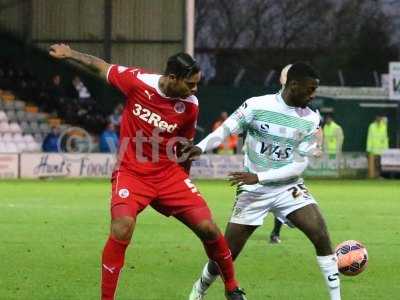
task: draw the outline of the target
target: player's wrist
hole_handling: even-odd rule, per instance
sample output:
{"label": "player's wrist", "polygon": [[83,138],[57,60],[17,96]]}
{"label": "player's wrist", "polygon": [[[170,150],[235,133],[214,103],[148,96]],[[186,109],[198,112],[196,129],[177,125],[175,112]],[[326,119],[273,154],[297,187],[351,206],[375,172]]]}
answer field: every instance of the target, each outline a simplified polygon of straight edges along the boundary
{"label": "player's wrist", "polygon": [[71,49],[65,53],[66,58],[71,59],[73,59],[79,61],[79,52],[76,51],[72,49]]}
{"label": "player's wrist", "polygon": [[194,146],[199,155],[203,154],[205,151],[205,147],[204,149],[200,143],[198,144],[197,144]]}
{"label": "player's wrist", "polygon": [[262,173],[255,173],[255,175],[257,178],[257,183],[263,183],[266,181],[262,179]]}
{"label": "player's wrist", "polygon": [[203,154],[204,152],[204,150],[200,147],[196,146],[197,148],[197,150],[199,154]]}

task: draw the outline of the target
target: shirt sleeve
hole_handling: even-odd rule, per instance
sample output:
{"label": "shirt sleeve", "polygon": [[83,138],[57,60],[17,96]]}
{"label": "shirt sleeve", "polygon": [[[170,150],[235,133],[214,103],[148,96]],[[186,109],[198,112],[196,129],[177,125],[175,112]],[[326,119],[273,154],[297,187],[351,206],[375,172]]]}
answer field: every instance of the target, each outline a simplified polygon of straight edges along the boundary
{"label": "shirt sleeve", "polygon": [[124,95],[128,96],[137,86],[137,76],[141,70],[140,68],[136,68],[126,67],[118,65],[111,65],[107,73],[107,79],[108,83],[116,88],[121,91]]}
{"label": "shirt sleeve", "polygon": [[312,131],[307,135],[306,135],[300,143],[297,150],[298,154],[302,156],[316,157],[320,157],[322,154],[323,135],[322,132],[320,125],[320,120],[318,116],[318,119]]}
{"label": "shirt sleeve", "polygon": [[200,142],[197,146],[204,152],[214,149],[221,145],[227,137],[233,134],[238,134],[244,132],[252,119],[252,111],[250,105],[249,100],[247,100],[231,115],[224,121],[220,127],[219,127]]}
{"label": "shirt sleeve", "polygon": [[257,176],[261,184],[266,184],[271,182],[284,180],[300,176],[304,172],[308,165],[308,158],[304,157],[303,159],[299,159],[290,164],[277,169],[271,169],[267,171],[257,173]]}

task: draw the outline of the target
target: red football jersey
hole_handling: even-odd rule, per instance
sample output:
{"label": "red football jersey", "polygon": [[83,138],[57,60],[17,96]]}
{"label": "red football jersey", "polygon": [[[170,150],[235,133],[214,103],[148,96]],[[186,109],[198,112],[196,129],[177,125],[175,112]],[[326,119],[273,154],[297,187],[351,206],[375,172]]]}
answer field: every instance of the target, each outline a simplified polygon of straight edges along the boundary
{"label": "red football jersey", "polygon": [[107,73],[107,81],[127,96],[120,127],[120,144],[118,170],[126,170],[141,175],[153,175],[177,162],[172,161],[175,145],[178,140],[177,136],[192,140],[194,138],[196,123],[198,115],[198,100],[194,95],[184,99],[169,98],[159,89],[159,80],[161,75],[149,73],[140,68],[129,68],[112,64]]}

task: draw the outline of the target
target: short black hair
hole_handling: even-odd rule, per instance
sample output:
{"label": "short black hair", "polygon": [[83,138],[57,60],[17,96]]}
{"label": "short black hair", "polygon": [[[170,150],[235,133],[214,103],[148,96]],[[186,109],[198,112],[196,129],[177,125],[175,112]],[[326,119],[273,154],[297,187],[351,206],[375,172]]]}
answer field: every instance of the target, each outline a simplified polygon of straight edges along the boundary
{"label": "short black hair", "polygon": [[190,55],[186,53],[181,52],[171,56],[168,59],[166,68],[164,74],[167,75],[174,74],[178,78],[187,78],[199,72],[200,69],[195,59]]}
{"label": "short black hair", "polygon": [[315,70],[309,64],[302,62],[295,62],[289,69],[287,75],[287,83],[294,80],[299,81],[306,79],[306,78],[319,79],[319,76]]}

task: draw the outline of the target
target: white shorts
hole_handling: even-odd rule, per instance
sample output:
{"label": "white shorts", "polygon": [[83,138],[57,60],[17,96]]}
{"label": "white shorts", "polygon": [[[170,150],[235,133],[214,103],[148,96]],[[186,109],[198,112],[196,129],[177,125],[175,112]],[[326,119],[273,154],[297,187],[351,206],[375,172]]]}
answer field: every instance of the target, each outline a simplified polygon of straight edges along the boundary
{"label": "white shorts", "polygon": [[247,225],[258,226],[262,225],[265,218],[269,212],[272,212],[278,219],[292,227],[292,225],[286,217],[292,212],[311,204],[316,204],[316,201],[308,191],[302,182],[296,182],[276,192],[263,193],[252,191],[243,190],[238,193],[230,221],[232,223]]}

